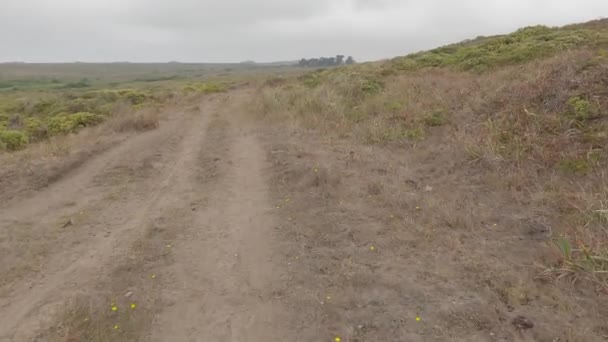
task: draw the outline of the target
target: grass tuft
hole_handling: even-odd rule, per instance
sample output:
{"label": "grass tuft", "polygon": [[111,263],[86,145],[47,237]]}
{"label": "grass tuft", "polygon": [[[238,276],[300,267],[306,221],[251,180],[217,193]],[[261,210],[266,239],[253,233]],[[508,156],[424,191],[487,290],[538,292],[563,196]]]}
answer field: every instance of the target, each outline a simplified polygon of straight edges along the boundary
{"label": "grass tuft", "polygon": [[127,132],[131,131],[140,132],[151,130],[158,128],[160,124],[160,117],[158,111],[151,109],[144,109],[133,113],[127,113],[115,117],[110,123],[110,125],[115,132]]}
{"label": "grass tuft", "polygon": [[435,127],[444,125],[446,120],[444,115],[442,111],[434,111],[424,115],[422,118],[423,123],[428,126],[431,127]]}
{"label": "grass tuft", "polygon": [[565,278],[569,278],[574,282],[582,278],[587,279],[602,287],[604,290],[608,290],[608,248],[594,249],[581,242],[575,247],[569,239],[562,235],[554,241],[558,249],[560,257],[559,263],[555,266],[548,269],[543,273],[546,275],[555,275],[558,279]]}

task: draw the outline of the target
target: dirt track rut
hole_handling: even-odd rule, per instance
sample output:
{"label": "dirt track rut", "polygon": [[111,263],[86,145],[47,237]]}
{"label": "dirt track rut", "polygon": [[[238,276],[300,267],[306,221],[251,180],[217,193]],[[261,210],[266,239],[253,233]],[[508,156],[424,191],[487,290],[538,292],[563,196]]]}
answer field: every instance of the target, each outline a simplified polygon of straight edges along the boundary
{"label": "dirt track rut", "polygon": [[281,270],[272,258],[272,219],[267,186],[263,173],[265,156],[254,136],[235,127],[235,121],[228,118],[217,118],[212,122],[205,149],[200,154],[203,181],[194,188],[194,196],[207,201],[194,215],[192,222],[176,242],[176,264],[169,274],[174,286],[169,286],[165,297],[171,298],[170,308],[163,311],[156,320],[151,341],[200,341],[204,339],[211,341],[250,341],[279,340],[284,334],[277,328],[279,320],[285,315],[279,302],[274,300],[272,291],[279,281],[277,271]]}

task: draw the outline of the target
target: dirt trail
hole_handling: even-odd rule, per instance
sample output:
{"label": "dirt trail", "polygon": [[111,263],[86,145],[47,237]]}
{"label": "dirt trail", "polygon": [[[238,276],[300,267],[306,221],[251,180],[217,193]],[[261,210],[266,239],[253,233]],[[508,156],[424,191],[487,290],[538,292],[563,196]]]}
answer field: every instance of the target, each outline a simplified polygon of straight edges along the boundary
{"label": "dirt trail", "polygon": [[[37,196],[2,211],[2,217],[9,217],[8,223],[26,219],[35,224],[30,227],[32,236],[38,231],[51,228],[48,223],[61,224],[66,208],[74,213],[66,232],[62,232],[45,251],[49,253],[45,267],[40,272],[8,284],[9,289],[3,289],[11,296],[1,297],[2,316],[0,320],[0,337],[10,340],[28,340],[32,331],[48,318],[44,315],[54,305],[66,299],[73,291],[93,284],[106,267],[116,261],[134,239],[140,234],[150,212],[160,205],[162,196],[184,172],[184,161],[187,157],[190,146],[196,146],[197,128],[204,127],[205,117],[190,119],[181,114],[168,124],[166,129],[140,136],[113,150],[91,161],[71,177],[42,192]],[[174,130],[182,128],[178,120],[195,121],[181,140]],[[158,172],[148,172],[147,167],[155,168]],[[7,225],[1,228],[9,231],[14,228]],[[84,218],[77,215],[89,212]],[[126,186],[133,181],[137,186]],[[174,154],[176,148],[180,149],[180,153]],[[76,203],[74,207],[64,202]],[[137,171],[144,173],[138,177]]]}
{"label": "dirt trail", "polygon": [[[93,159],[59,182],[29,198],[0,208],[1,252],[8,274],[0,284],[0,341],[24,341],[53,339],[41,332],[53,325],[58,313],[74,294],[83,289],[94,289],[105,282],[116,266],[130,262],[133,245],[155,233],[159,221],[175,238],[171,251],[174,262],[159,271],[162,282],[161,299],[167,308],[158,313],[152,332],[139,331],[135,334],[147,340],[199,341],[202,335],[218,341],[264,340],[281,336],[279,331],[270,328],[284,315],[274,299],[273,292],[280,268],[273,265],[271,238],[273,228],[264,169],[264,151],[237,118],[240,104],[238,95],[204,100],[198,113],[176,113],[156,131],[140,135]],[[121,284],[121,279],[112,279],[113,283]],[[144,260],[152,260],[153,256],[143,256]]]}
{"label": "dirt trail", "polygon": [[197,212],[190,227],[176,243],[176,259],[175,268],[171,277],[174,281],[166,296],[171,298],[170,308],[162,313],[155,322],[151,341],[260,341],[281,340],[287,337],[280,324],[287,314],[281,304],[275,297],[275,288],[280,283],[279,262],[273,259],[273,218],[270,213],[272,206],[269,201],[268,187],[263,171],[266,167],[264,152],[253,135],[234,126],[238,122],[232,118],[217,118],[212,127],[218,127],[208,135],[206,147],[201,156],[201,163],[216,163],[214,167],[201,169],[203,178],[207,178],[208,182],[199,186],[199,191],[206,191],[206,196],[210,201],[204,209]]}

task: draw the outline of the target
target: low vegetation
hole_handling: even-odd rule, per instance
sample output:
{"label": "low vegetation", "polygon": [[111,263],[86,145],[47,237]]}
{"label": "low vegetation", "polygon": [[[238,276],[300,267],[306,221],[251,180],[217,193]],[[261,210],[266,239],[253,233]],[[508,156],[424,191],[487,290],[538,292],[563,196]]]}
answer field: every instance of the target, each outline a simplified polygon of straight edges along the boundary
{"label": "low vegetation", "polygon": [[0,134],[3,142],[0,146],[0,150],[14,151],[25,148],[30,143],[35,143],[55,136],[75,133],[83,128],[97,125],[119,112],[123,115],[136,110],[147,104],[156,105],[160,100],[150,93],[144,91],[129,89],[105,89],[92,91],[31,94],[27,93],[9,94],[0,94]]}
{"label": "low vegetation", "polygon": [[0,149],[11,151],[19,150],[25,147],[29,143],[28,136],[23,132],[12,130],[0,130]]}
{"label": "low vegetation", "polygon": [[184,86],[183,89],[186,92],[213,93],[219,93],[227,91],[227,86],[223,84],[217,83],[195,83]]}
{"label": "low vegetation", "polygon": [[541,211],[552,213],[553,232],[559,256],[556,261],[548,261],[539,274],[590,280],[599,287],[608,290],[608,222],[606,214],[608,199],[608,181],[605,174],[608,162],[608,19],[557,28],[538,26],[525,28],[504,36],[484,37],[379,63],[368,63],[328,70],[318,70],[283,82],[266,82],[259,88],[254,104],[261,115],[272,120],[291,120],[324,133],[365,143],[393,147],[435,144],[439,142],[458,145],[468,158],[468,163],[486,174],[496,174],[501,180],[495,189],[511,192],[514,200]]}
{"label": "low vegetation", "polygon": [[392,68],[399,70],[416,70],[427,67],[452,67],[459,70],[469,70],[480,72],[506,65],[525,63],[535,59],[552,56],[562,51],[584,47],[597,48],[608,42],[608,36],[605,31],[600,31],[582,26],[568,26],[561,28],[552,28],[544,26],[534,26],[521,29],[509,35],[492,37],[479,37],[473,40],[446,46],[425,52],[421,52],[404,57],[398,57],[386,66],[388,71]]}

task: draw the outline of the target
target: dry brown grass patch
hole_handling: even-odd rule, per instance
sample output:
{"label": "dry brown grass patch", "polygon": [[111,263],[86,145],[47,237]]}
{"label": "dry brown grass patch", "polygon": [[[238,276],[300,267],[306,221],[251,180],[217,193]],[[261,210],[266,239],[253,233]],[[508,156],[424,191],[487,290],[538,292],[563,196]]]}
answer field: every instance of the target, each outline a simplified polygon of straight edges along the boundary
{"label": "dry brown grass patch", "polygon": [[117,115],[108,122],[108,125],[116,132],[120,132],[120,133],[132,131],[139,132],[151,130],[158,128],[160,124],[160,115],[158,110],[151,108],[145,108],[134,113],[130,113],[119,115]]}

